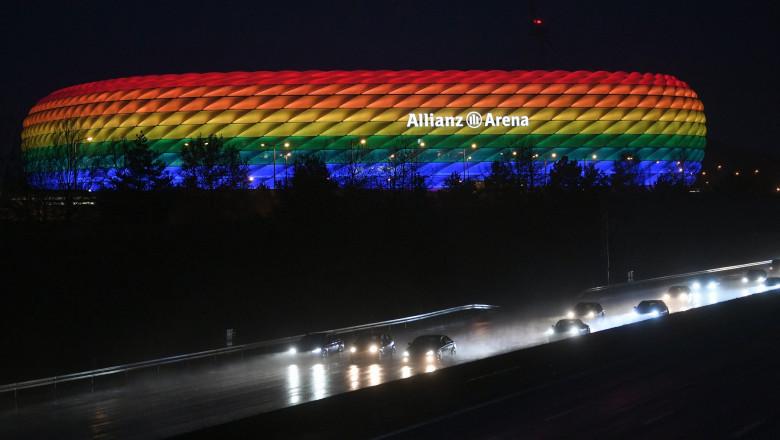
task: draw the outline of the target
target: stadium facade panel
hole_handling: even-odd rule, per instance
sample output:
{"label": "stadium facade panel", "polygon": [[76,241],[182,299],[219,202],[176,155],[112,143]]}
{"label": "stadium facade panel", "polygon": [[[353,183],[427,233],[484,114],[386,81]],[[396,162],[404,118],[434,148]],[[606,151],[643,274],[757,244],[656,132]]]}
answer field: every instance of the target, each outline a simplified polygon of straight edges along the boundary
{"label": "stadium facade panel", "polygon": [[659,174],[683,168],[684,173],[697,173],[705,152],[706,121],[702,103],[695,92],[685,83],[670,75],[629,72],[581,71],[277,71],[152,75],[93,82],[57,90],[36,103],[24,121],[21,144],[29,161],[54,146],[66,127],[72,127],[92,158],[104,156],[112,144],[144,134],[172,174],[178,175],[181,148],[195,137],[217,135],[240,150],[254,185],[270,186],[289,175],[296,158],[315,153],[323,159],[336,179],[344,178],[357,167],[379,187],[397,154],[412,162],[428,187],[437,188],[453,173],[478,180],[488,174],[492,161],[503,160],[519,148],[530,148],[545,173],[554,161],[564,156],[584,164],[592,163],[609,175],[615,161],[628,154],[638,158],[644,182],[651,185]]}

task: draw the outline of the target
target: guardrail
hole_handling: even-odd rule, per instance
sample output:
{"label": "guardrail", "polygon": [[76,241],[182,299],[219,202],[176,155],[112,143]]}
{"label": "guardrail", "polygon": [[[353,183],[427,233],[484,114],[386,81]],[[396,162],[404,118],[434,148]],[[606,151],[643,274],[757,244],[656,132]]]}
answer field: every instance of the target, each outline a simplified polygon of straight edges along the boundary
{"label": "guardrail", "polygon": [[[172,356],[156,359],[107,367],[63,375],[12,383],[0,386],[0,394],[34,388],[48,386],[56,386],[57,384],[88,379],[93,380],[98,377],[181,362],[253,350],[266,347],[291,343],[303,337],[303,334],[294,336],[197,352]],[[498,306],[483,304],[469,304],[461,306],[400,318],[385,321],[322,331],[329,333],[347,333],[409,323],[469,310],[496,310]]]}
{"label": "guardrail", "polygon": [[721,272],[741,269],[771,264],[772,260],[761,261],[722,267],[686,273],[663,276],[628,282],[617,283],[606,286],[599,286],[587,289],[578,294],[580,298],[588,294],[618,287],[630,286],[644,283],[668,280],[672,279],[685,278]]}

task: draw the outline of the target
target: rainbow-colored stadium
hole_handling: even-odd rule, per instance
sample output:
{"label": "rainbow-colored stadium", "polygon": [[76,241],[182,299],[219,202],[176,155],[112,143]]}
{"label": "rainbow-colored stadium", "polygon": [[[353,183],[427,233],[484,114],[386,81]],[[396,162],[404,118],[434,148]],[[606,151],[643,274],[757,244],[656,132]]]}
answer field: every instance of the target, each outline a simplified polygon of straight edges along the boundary
{"label": "rainbow-colored stadium", "polygon": [[[144,133],[174,176],[178,172],[180,148],[195,137],[217,135],[240,150],[254,185],[276,186],[273,176],[287,176],[296,157],[318,153],[337,180],[347,174],[357,149],[363,170],[380,181],[390,157],[400,151],[410,152],[428,187],[437,188],[454,173],[478,179],[489,173],[490,164],[519,146],[531,147],[541,167],[549,167],[557,156],[594,164],[609,175],[614,161],[627,153],[640,158],[643,179],[648,184],[683,160],[687,171],[696,172],[704,155],[706,128],[702,102],[687,84],[670,75],[596,71],[363,71],[271,71],[140,76],[88,83],[57,90],[39,101],[28,113],[22,133],[23,148],[30,157],[52,146],[66,121],[75,127],[91,156],[106,154],[107,145]],[[468,115],[475,112],[483,118],[528,117],[528,124],[469,124]],[[412,114],[461,120],[461,124],[411,124]]]}

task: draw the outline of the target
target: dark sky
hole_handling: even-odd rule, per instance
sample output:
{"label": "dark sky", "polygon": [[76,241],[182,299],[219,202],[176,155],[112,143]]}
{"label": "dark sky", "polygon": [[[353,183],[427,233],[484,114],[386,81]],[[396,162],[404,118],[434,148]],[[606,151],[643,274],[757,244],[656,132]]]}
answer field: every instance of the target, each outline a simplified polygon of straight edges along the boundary
{"label": "dark sky", "polygon": [[701,96],[709,120],[709,145],[729,151],[748,149],[777,152],[779,93],[778,7],[773,1],[751,2],[609,0],[605,1],[536,1],[537,15],[545,20],[547,45],[544,52],[530,35],[532,1],[396,1],[374,0],[341,2],[251,1],[69,1],[53,2],[3,1],[0,27],[2,34],[3,76],[2,117],[18,132],[24,112],[38,99],[60,87],[101,79],[144,74],[241,70],[314,69],[596,69],[670,73],[689,83]]}

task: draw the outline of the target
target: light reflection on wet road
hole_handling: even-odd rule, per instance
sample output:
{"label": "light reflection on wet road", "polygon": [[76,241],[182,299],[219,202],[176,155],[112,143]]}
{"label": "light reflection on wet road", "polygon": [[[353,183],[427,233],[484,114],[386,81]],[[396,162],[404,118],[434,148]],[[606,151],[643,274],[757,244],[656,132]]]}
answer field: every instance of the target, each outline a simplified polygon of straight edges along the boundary
{"label": "light reflection on wet road", "polygon": [[[485,314],[480,317],[453,324],[398,330],[394,333],[399,352],[417,335],[428,333],[448,334],[458,345],[457,356],[432,363],[405,363],[400,355],[379,359],[355,359],[345,352],[324,358],[309,353],[260,355],[200,367],[174,368],[164,373],[130,381],[130,385],[73,395],[48,402],[22,405],[18,410],[0,409],[0,438],[160,438],[280,408],[420,374],[433,373],[439,368],[545,342],[544,332],[559,318],[563,316],[570,305],[549,307],[545,310],[507,311]],[[589,322],[594,332],[645,319],[633,315],[632,308],[641,299],[661,298],[664,288],[638,288],[617,298],[603,297],[588,298],[602,302],[607,317]],[[671,300],[667,303],[672,313],[764,291],[762,286],[755,284],[746,286],[730,281],[717,288],[692,294],[688,301]]]}

